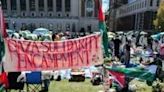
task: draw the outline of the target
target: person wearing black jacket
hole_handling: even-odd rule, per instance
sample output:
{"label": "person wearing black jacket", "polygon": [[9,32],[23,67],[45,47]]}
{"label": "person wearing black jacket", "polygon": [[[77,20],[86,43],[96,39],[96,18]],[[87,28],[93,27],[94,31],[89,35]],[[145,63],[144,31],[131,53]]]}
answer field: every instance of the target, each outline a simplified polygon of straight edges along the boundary
{"label": "person wearing black jacket", "polygon": [[116,39],[113,40],[114,46],[114,53],[115,57],[119,58],[120,60],[120,47],[121,41],[117,35]]}
{"label": "person wearing black jacket", "polygon": [[125,53],[124,51],[125,56],[124,63],[126,66],[127,68],[129,66],[130,60],[130,54],[131,50],[130,52],[131,44],[132,43],[128,40],[124,47],[124,49]]}

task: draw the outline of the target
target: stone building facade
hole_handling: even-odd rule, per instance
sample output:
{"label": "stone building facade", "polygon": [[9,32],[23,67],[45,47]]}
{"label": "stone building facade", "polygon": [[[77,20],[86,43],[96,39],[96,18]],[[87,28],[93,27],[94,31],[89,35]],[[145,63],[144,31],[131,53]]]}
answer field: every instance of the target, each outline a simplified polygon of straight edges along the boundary
{"label": "stone building facade", "polygon": [[97,17],[98,15],[98,10],[96,4],[96,0],[1,0],[6,22],[8,22],[6,24],[8,29],[14,29],[18,30],[24,28],[30,29],[32,30],[38,27],[42,27],[47,28],[54,31],[80,31],[81,29],[85,29],[85,31],[98,31],[98,21]]}

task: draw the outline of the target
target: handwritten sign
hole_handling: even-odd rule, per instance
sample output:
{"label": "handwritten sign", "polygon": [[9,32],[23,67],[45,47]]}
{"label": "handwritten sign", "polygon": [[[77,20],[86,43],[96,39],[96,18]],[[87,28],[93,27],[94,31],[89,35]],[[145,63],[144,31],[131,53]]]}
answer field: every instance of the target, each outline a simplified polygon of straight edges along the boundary
{"label": "handwritten sign", "polygon": [[78,68],[83,66],[87,66],[94,65],[102,64],[103,59],[101,47],[101,37],[99,34],[96,34],[92,35],[80,38],[70,40],[53,42],[30,41],[29,41],[13,39],[6,38],[5,40],[6,46],[6,53],[5,57],[6,57],[4,65],[6,71],[27,71],[46,70],[54,70],[61,69],[74,68]]}

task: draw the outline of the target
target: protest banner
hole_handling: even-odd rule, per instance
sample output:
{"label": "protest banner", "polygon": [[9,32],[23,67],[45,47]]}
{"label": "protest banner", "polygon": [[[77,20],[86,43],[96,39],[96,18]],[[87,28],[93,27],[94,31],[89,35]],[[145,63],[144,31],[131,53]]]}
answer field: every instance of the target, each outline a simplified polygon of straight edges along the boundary
{"label": "protest banner", "polygon": [[84,66],[97,65],[102,64],[103,62],[103,58],[101,44],[101,35],[99,34],[94,34],[85,37],[74,39],[63,41],[58,41],[54,42],[50,41],[51,42],[35,41],[31,41],[14,39],[6,38],[5,40],[6,48],[6,52],[4,66],[6,71],[31,71],[50,70],[66,69],[71,68],[79,68]]}

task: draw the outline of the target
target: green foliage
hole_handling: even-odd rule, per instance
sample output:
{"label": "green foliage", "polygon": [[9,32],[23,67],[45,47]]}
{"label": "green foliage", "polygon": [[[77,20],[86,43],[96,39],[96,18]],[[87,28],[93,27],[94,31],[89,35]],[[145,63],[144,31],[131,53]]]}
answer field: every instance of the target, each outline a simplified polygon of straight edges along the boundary
{"label": "green foliage", "polygon": [[154,19],[154,24],[157,30],[162,31],[164,31],[164,2],[161,2],[160,7],[159,7],[157,15],[155,21]]}

